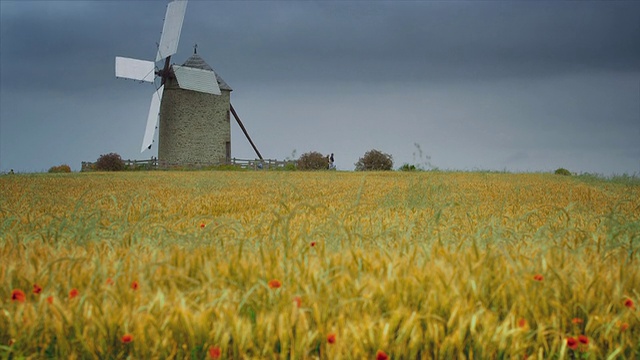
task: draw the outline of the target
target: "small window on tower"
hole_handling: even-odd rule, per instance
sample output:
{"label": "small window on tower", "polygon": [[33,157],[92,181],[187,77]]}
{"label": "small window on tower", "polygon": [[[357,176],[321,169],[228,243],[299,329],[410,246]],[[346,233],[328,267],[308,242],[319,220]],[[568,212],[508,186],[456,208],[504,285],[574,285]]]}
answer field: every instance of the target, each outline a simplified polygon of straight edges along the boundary
{"label": "small window on tower", "polygon": [[228,109],[227,114],[227,122],[230,122],[230,112]]}

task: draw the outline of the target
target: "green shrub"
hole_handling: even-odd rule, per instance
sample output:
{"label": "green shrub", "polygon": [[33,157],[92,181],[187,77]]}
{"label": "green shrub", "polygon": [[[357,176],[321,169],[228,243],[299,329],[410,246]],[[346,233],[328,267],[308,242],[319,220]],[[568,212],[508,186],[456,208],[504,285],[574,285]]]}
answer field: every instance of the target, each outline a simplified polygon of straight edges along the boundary
{"label": "green shrub", "polygon": [[293,171],[297,170],[297,167],[295,162],[288,162],[283,168],[283,170],[288,171]]}
{"label": "green shrub", "polygon": [[328,169],[329,163],[328,158],[318,152],[313,151],[302,154],[297,161],[297,168],[300,170],[321,170]]}
{"label": "green shrub", "polygon": [[125,169],[125,164],[119,154],[113,153],[104,154],[99,157],[96,163],[96,170],[101,171],[121,171]]}
{"label": "green shrub", "polygon": [[564,168],[559,168],[554,172],[556,175],[571,176],[571,172],[568,170]]}
{"label": "green shrub", "polygon": [[420,170],[414,165],[410,165],[412,164],[405,163],[397,170],[402,171],[415,171]]}
{"label": "green shrub", "polygon": [[71,171],[71,170],[70,166],[66,164],[61,164],[63,165],[55,166],[51,167],[48,171],[50,173],[70,173]]}
{"label": "green shrub", "polygon": [[359,159],[357,163],[355,163],[356,168],[354,169],[357,171],[385,171],[392,170],[393,164],[392,156],[377,150],[373,149],[365,153],[363,157]]}

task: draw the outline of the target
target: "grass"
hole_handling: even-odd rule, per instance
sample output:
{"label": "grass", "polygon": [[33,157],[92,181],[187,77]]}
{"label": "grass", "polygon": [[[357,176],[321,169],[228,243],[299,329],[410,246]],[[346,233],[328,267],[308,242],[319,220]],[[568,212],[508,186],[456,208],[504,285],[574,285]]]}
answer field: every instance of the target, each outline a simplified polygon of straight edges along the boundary
{"label": "grass", "polygon": [[[634,359],[640,357],[640,202],[640,186],[634,183],[538,174],[461,173],[428,172],[400,173],[204,172],[200,171],[14,175],[0,177],[0,355],[4,358],[98,358],[352,359],[375,358],[379,351],[394,359],[467,358],[548,358]],[[19,289],[25,294],[24,302],[14,296]]]}

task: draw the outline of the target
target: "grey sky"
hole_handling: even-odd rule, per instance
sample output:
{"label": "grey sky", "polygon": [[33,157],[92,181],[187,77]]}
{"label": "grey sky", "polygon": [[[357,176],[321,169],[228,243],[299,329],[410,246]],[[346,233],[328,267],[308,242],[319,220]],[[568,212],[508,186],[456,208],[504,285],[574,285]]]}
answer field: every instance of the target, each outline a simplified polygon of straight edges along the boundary
{"label": "grey sky", "polygon": [[[476,170],[547,171],[562,167],[578,172],[640,174],[640,2],[472,1],[325,1],[313,2],[189,1],[179,49],[171,61],[182,64],[198,43],[198,53],[233,87],[232,102],[264,157],[281,159],[309,151],[334,152],[338,168],[348,171],[365,151],[375,148],[393,155],[396,165],[420,162],[414,143],[441,169]],[[114,56],[123,56],[153,60],[162,27],[167,1],[0,1],[0,171],[43,171],[65,162],[77,171],[81,161],[95,161],[100,154],[116,151],[125,158],[142,159],[157,155],[157,149],[139,153],[153,86],[114,78]],[[232,125],[232,156],[244,158],[256,157],[237,125]]]}

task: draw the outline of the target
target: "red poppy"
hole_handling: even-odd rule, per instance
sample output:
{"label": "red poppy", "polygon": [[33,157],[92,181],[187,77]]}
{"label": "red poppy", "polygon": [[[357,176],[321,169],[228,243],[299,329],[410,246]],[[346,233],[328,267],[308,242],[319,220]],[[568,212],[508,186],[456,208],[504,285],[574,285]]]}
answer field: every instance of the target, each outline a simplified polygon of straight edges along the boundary
{"label": "red poppy", "polygon": [[111,279],[113,278],[107,278],[106,283],[106,285],[113,285],[114,283],[115,282]]}
{"label": "red poppy", "polygon": [[633,309],[634,307],[634,303],[632,299],[629,298],[624,301],[624,306],[628,308]]}
{"label": "red poppy", "polygon": [[533,279],[537,281],[542,282],[544,279],[543,275],[539,274],[535,274],[537,275],[534,275]]}
{"label": "red poppy", "polygon": [[584,322],[583,319],[579,318],[575,317],[577,318],[573,318],[572,321],[573,324],[582,324]]}
{"label": "red poppy", "polygon": [[327,342],[330,344],[334,344],[336,341],[336,335],[335,333],[331,333],[327,335]]}
{"label": "red poppy", "polygon": [[79,291],[75,288],[74,288],[70,290],[69,294],[69,298],[72,299],[78,296],[79,295]]}
{"label": "red poppy", "polygon": [[572,337],[568,337],[566,340],[567,344],[568,347],[573,350],[576,350],[578,346],[578,343],[576,339]]}
{"label": "red poppy", "polygon": [[18,289],[14,289],[11,294],[11,300],[15,302],[25,302],[26,300],[26,296],[24,292],[22,290]]}
{"label": "red poppy", "polygon": [[578,340],[581,344],[585,345],[588,345],[589,341],[588,337],[584,335],[580,335],[578,336]]}
{"label": "red poppy", "polygon": [[200,226],[200,228],[205,228],[205,224],[203,223],[201,223]]}
{"label": "red poppy", "polygon": [[293,300],[297,307],[299,308],[301,307],[302,301],[301,297],[297,296],[296,295]]}
{"label": "red poppy", "polygon": [[376,360],[388,360],[389,358],[389,357],[384,351],[380,350],[378,350],[376,354]]}
{"label": "red poppy", "polygon": [[620,325],[620,330],[624,332],[625,331],[629,328],[629,324],[625,322]]}
{"label": "red poppy", "polygon": [[54,299],[54,297],[52,296],[48,296],[46,299],[46,301],[50,304],[52,304]]}
{"label": "red poppy", "polygon": [[311,247],[315,247],[317,243],[314,241],[313,240],[310,244]]}
{"label": "red poppy", "polygon": [[137,281],[133,281],[131,284],[131,288],[134,290],[138,290],[139,286],[139,283]]}
{"label": "red poppy", "polygon": [[523,328],[527,325],[527,323],[526,319],[522,318],[521,317],[518,321],[518,327]]}
{"label": "red poppy", "polygon": [[131,334],[124,334],[121,339],[122,343],[126,344],[132,342],[133,340],[133,335]]}
{"label": "red poppy", "polygon": [[222,353],[221,348],[216,346],[217,347],[210,347],[208,351],[210,358],[215,359],[216,359],[220,358]]}
{"label": "red poppy", "polygon": [[276,289],[281,287],[282,285],[280,281],[276,279],[273,279],[268,282],[268,286],[273,289]]}
{"label": "red poppy", "polygon": [[37,284],[34,284],[33,287],[33,293],[36,294],[40,294],[42,291],[43,290],[42,287]]}

